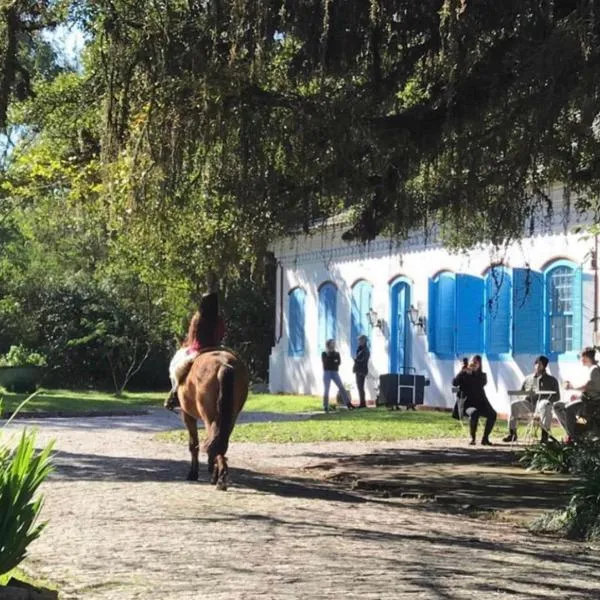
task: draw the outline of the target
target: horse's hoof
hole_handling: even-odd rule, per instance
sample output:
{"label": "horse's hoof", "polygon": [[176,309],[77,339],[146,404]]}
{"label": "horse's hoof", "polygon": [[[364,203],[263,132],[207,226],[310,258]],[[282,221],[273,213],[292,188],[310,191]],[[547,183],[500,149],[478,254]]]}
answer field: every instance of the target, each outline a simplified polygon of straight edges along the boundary
{"label": "horse's hoof", "polygon": [[198,479],[198,474],[199,473],[190,471],[186,477],[187,481],[197,481]]}
{"label": "horse's hoof", "polygon": [[226,481],[218,480],[216,484],[216,489],[222,491],[227,491],[228,487],[227,483]]}

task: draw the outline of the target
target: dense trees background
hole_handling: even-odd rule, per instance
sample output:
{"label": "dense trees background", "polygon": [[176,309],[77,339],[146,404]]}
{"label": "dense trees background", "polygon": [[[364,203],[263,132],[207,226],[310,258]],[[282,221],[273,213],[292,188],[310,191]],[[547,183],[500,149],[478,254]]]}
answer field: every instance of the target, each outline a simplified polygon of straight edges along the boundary
{"label": "dense trees background", "polygon": [[[160,371],[201,289],[205,271],[215,267],[223,276],[232,343],[249,352],[257,374],[264,376],[271,333],[272,272],[266,251],[270,238],[308,228],[313,220],[350,208],[346,239],[364,242],[381,233],[401,237],[411,228],[439,226],[447,244],[460,249],[484,240],[499,245],[519,236],[538,208],[553,209],[543,189],[560,180],[574,209],[598,210],[600,119],[600,13],[594,0],[524,0],[493,3],[480,0],[374,0],[356,3],[339,0],[95,0],[3,0],[0,4],[0,127],[8,136],[0,173],[0,351],[17,339],[47,353],[58,381],[122,384],[131,366],[151,351],[136,381],[156,385],[147,375]],[[56,52],[50,33],[65,24],[84,32],[87,43],[78,65]]]}

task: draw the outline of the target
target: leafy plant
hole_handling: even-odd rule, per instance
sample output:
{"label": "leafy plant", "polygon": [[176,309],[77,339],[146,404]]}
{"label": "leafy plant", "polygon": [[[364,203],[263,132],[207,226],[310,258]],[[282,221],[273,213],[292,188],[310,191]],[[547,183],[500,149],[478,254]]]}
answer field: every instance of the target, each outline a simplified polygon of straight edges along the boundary
{"label": "leafy plant", "polygon": [[543,515],[532,523],[532,529],[537,531],[559,533],[571,538],[595,540],[600,539],[600,443],[596,438],[588,437],[574,445],[566,445],[555,442],[548,444],[545,448],[541,445],[526,452],[521,461],[529,464],[529,469],[559,471],[576,475],[579,480],[566,507]]}
{"label": "leafy plant", "polygon": [[45,356],[39,353],[31,351],[20,345],[13,345],[6,354],[0,357],[0,367],[36,366],[42,367],[47,365],[47,361]]}
{"label": "leafy plant", "polygon": [[539,444],[526,449],[520,459],[520,462],[524,464],[529,470],[544,471],[551,471],[563,473],[567,473],[570,471],[571,463],[576,447],[552,440],[545,444]]}
{"label": "leafy plant", "polygon": [[52,470],[51,459],[53,443],[48,444],[40,453],[35,450],[35,432],[23,431],[16,447],[12,450],[5,444],[0,442],[0,575],[7,573],[13,569],[25,558],[28,545],[40,535],[46,523],[36,523],[41,509],[43,498],[37,494],[39,487]]}

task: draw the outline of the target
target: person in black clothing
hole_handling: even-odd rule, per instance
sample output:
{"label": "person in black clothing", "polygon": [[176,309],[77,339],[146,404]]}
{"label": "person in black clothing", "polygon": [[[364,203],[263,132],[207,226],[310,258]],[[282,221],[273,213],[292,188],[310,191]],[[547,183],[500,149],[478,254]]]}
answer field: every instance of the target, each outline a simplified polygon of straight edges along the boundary
{"label": "person in black clothing", "polygon": [[353,372],[355,373],[356,380],[360,401],[359,408],[366,408],[365,389],[365,380],[368,374],[368,365],[370,354],[367,344],[367,338],[364,334],[358,337],[358,345],[354,362]]}
{"label": "person in black clothing", "polygon": [[468,365],[463,365],[462,369],[456,376],[453,381],[453,385],[459,388],[466,398],[464,406],[464,412],[470,417],[470,432],[471,438],[470,445],[475,445],[476,434],[479,418],[486,417],[486,423],[481,443],[483,445],[493,445],[488,438],[494,426],[497,416],[496,412],[489,403],[484,388],[487,383],[487,375],[481,370],[481,357],[475,354]]}
{"label": "person in black clothing", "polygon": [[348,395],[342,383],[338,372],[341,361],[340,355],[335,348],[335,341],[331,339],[326,342],[326,350],[322,354],[322,360],[324,372],[323,378],[324,386],[323,407],[325,412],[329,412],[329,389],[332,381],[336,384],[341,394],[348,409],[353,408]]}

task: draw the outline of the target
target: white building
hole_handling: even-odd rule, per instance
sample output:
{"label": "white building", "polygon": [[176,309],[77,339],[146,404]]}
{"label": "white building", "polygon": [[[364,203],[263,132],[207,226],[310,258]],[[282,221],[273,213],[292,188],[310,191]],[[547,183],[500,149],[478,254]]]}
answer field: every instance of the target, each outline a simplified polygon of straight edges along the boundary
{"label": "white building", "polygon": [[366,245],[342,242],[343,227],[333,219],[307,235],[277,241],[272,248],[278,263],[276,324],[276,338],[270,359],[270,392],[322,395],[321,354],[326,339],[335,338],[342,358],[341,380],[352,385],[352,396],[357,397],[352,368],[356,338],[361,332],[369,335],[371,354],[367,398],[375,398],[379,374],[400,372],[411,367],[431,380],[425,392],[425,405],[450,408],[452,404],[451,381],[463,356],[481,353],[488,378],[487,395],[498,412],[507,413],[507,390],[519,388],[525,375],[531,372],[535,355],[544,354],[550,358],[550,371],[561,380],[579,381],[586,376],[576,357],[581,347],[592,344],[598,298],[593,257],[594,238],[573,232],[574,226],[589,223],[589,218],[563,208],[561,187],[551,191],[555,212],[535,234],[511,245],[499,257],[492,248],[481,247],[468,253],[450,253],[432,237],[416,231],[404,244],[380,238]]}

